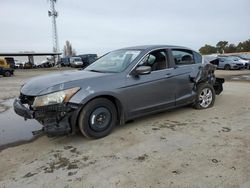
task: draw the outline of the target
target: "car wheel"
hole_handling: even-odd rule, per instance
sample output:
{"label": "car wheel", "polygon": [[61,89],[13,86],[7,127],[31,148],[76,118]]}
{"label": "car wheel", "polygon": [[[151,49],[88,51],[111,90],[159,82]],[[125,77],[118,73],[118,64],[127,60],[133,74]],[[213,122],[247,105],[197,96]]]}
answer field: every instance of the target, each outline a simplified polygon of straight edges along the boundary
{"label": "car wheel", "polygon": [[203,84],[199,84],[197,88],[197,97],[194,106],[197,109],[204,109],[212,107],[214,103],[215,99],[215,91],[212,85],[207,83],[201,83]]}
{"label": "car wheel", "polygon": [[224,66],[225,71],[226,70],[230,70],[231,68],[231,66],[227,64],[227,65]]}
{"label": "car wheel", "polygon": [[7,71],[4,73],[4,77],[10,77],[11,76],[11,72]]}
{"label": "car wheel", "polygon": [[81,110],[78,121],[79,128],[82,134],[87,137],[90,138],[100,138],[105,136],[109,134],[117,123],[117,112],[116,108],[113,103],[109,100],[104,98],[99,98],[91,101]]}

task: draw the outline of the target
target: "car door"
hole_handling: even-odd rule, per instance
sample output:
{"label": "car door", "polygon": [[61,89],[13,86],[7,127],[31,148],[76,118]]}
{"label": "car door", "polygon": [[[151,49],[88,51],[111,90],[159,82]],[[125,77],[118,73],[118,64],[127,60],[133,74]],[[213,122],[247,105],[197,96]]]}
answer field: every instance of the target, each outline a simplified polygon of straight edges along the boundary
{"label": "car door", "polygon": [[218,68],[223,69],[224,69],[226,64],[227,64],[226,59],[222,57],[217,58],[219,59],[219,63]]}
{"label": "car door", "polygon": [[137,67],[140,66],[151,66],[152,70],[150,74],[141,75],[135,76],[131,75],[131,74],[127,76],[126,81],[126,85],[125,94],[127,102],[126,101],[126,106],[128,114],[127,115],[131,118],[139,116],[143,114],[150,113],[150,112],[172,107],[175,105],[175,82],[173,72],[172,73],[173,68],[169,68],[168,59],[169,59],[166,50],[162,49],[163,50],[158,50],[150,52],[144,57],[142,61],[138,63]]}
{"label": "car door", "polygon": [[201,55],[197,53],[190,50],[184,49],[172,49],[171,52],[172,52],[172,56],[174,60],[175,66],[174,72],[176,81],[176,91],[176,106],[179,106],[187,104],[193,101],[196,95],[193,89],[194,89],[194,82],[190,81],[192,77],[196,77],[201,67],[202,59]]}

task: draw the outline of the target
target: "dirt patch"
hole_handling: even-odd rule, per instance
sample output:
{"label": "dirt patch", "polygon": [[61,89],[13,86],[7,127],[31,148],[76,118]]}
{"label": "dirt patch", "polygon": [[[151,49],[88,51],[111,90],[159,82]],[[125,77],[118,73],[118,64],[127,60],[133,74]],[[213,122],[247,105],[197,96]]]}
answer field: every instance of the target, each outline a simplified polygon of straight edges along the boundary
{"label": "dirt patch", "polygon": [[155,122],[154,121],[153,126],[157,126],[155,127],[153,127],[152,130],[160,130],[162,128],[167,128],[173,130],[171,131],[176,131],[177,126],[178,127],[185,126],[189,123],[183,122],[182,122],[171,120],[165,120],[162,122]]}
{"label": "dirt patch", "polygon": [[222,130],[220,131],[225,132],[230,132],[232,130],[230,128],[226,127],[222,127]]}
{"label": "dirt patch", "polygon": [[144,155],[139,156],[135,159],[136,161],[141,162],[145,161],[149,156],[146,154],[142,154]]}
{"label": "dirt patch", "polygon": [[39,173],[33,173],[29,172],[22,177],[24,178],[29,178]]}
{"label": "dirt patch", "polygon": [[78,160],[70,161],[70,159],[66,157],[64,157],[60,154],[62,153],[57,153],[53,154],[54,158],[50,163],[49,162],[47,167],[46,165],[43,169],[45,173],[53,173],[54,171],[62,168],[63,169],[71,170],[74,169],[78,169],[77,163],[79,163],[79,161]]}
{"label": "dirt patch", "polygon": [[9,108],[9,107],[0,103],[0,113],[7,111]]}

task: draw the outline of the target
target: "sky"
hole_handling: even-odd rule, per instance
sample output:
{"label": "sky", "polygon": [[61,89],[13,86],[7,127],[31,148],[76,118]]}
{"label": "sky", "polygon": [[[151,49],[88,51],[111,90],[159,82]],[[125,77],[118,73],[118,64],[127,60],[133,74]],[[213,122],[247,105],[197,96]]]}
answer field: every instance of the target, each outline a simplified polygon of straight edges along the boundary
{"label": "sky", "polygon": [[[205,44],[215,45],[219,40],[225,40],[234,43],[250,39],[250,0],[143,0],[58,0],[56,4],[56,9],[59,13],[57,20],[58,33],[60,50],[62,50],[66,40],[69,40],[78,54],[91,53],[96,53],[100,55],[109,51],[124,47],[141,45],[156,44],[181,45],[197,50]],[[52,51],[52,26],[51,21],[48,15],[49,4],[48,0],[0,0],[0,52],[14,52],[25,51],[48,52]]]}

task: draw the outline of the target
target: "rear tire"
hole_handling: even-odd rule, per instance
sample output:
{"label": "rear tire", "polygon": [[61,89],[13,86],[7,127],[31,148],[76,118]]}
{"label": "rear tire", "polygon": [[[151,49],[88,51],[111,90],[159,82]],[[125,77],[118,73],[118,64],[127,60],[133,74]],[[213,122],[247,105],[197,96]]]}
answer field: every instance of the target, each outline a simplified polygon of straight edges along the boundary
{"label": "rear tire", "polygon": [[199,109],[204,109],[212,107],[214,105],[215,97],[215,91],[212,85],[207,83],[202,83],[197,86],[197,95],[196,100],[194,104],[194,108]]}
{"label": "rear tire", "polygon": [[227,64],[224,66],[225,71],[226,70],[230,70],[231,68],[231,66]]}
{"label": "rear tire", "polygon": [[82,134],[87,137],[90,138],[94,138],[96,139],[104,137],[111,133],[117,122],[117,111],[115,106],[110,100],[103,98],[98,98],[93,100],[86,104],[86,106],[81,110],[78,121],[79,128]]}

